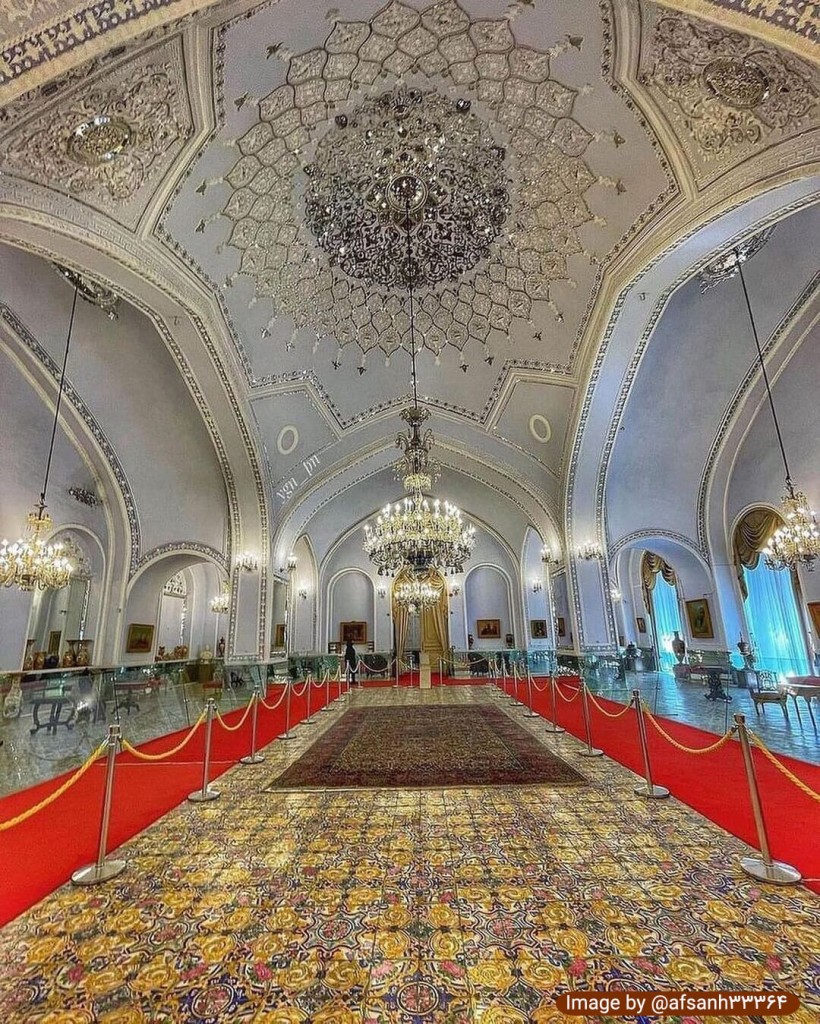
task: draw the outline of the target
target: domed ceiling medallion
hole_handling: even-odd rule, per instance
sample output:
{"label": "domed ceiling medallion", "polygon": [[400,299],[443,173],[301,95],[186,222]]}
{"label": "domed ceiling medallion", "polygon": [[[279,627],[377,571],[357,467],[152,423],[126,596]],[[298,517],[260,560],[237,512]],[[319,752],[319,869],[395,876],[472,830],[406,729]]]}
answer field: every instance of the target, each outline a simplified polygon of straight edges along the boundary
{"label": "domed ceiling medallion", "polygon": [[229,242],[240,254],[239,274],[254,280],[254,302],[268,297],[274,313],[342,346],[355,343],[364,353],[379,348],[387,355],[401,347],[409,350],[406,251],[400,246],[409,202],[414,254],[423,275],[416,288],[416,321],[421,345],[438,354],[447,344],[461,350],[471,341],[487,347],[493,334],[508,341],[515,321],[530,321],[540,303],[557,319],[561,313],[552,295],[555,282],[572,282],[568,262],[574,256],[595,261],[578,236],[583,225],[605,223],[588,209],[586,192],[602,180],[587,167],[583,156],[593,137],[573,115],[577,91],[551,77],[549,54],[518,44],[506,19],[473,21],[455,0],[442,0],[420,12],[394,0],[368,21],[337,22],[322,47],[289,57],[284,83],[259,100],[259,119],[235,142],[241,155],[221,180],[232,188],[221,214],[233,222]]}
{"label": "domed ceiling medallion", "polygon": [[453,101],[437,93],[398,87],[364,103],[330,130],[318,144],[313,162],[304,169],[310,180],[304,196],[306,221],[320,247],[327,253],[330,263],[349,276],[391,289],[406,288],[409,279],[407,225],[410,229],[414,268],[414,287],[421,288],[455,280],[486,258],[509,212],[509,190],[504,165],[505,149],[495,143],[486,125],[470,112],[469,101]]}

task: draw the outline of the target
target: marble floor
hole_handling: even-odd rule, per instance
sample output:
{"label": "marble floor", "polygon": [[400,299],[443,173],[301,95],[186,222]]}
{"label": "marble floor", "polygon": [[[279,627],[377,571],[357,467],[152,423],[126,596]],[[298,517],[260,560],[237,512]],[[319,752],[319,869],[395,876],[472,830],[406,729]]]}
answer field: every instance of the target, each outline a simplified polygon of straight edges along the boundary
{"label": "marble floor", "polygon": [[[105,716],[95,722],[90,714],[69,729],[59,726],[53,735],[43,729],[32,736],[32,705],[24,705],[20,718],[0,720],[0,794],[17,791],[79,766],[105,737],[108,723],[119,721],[126,739],[136,744],[190,725],[196,718],[203,705],[204,695],[199,684],[168,685],[156,693],[138,694],[139,708],[118,709],[109,701]],[[820,762],[820,734],[813,729],[808,714],[801,708],[802,723],[797,718],[790,701],[788,721],[778,706],[770,706],[764,716],[756,716],[748,690],[731,689],[732,701],[729,705],[706,700],[701,686],[677,683],[672,676],[661,674],[630,675],[626,683],[590,681],[592,688],[617,701],[629,701],[632,689],[639,688],[656,712],[721,735],[734,711],[742,711],[772,750],[815,763]],[[237,690],[226,689],[220,700],[222,710],[245,705],[252,685],[248,682]],[[820,724],[820,705],[816,715]]]}
{"label": "marble floor", "polygon": [[[798,994],[803,1008],[786,1019],[795,1024],[813,1024],[820,1014],[819,898],[804,889],[759,886],[741,873],[737,860],[748,848],[674,800],[647,802],[633,795],[634,776],[606,759],[586,761],[572,737],[550,738],[528,718],[520,722],[586,777],[588,785],[566,790],[535,785],[411,790],[262,791],[345,712],[343,701],[311,726],[299,726],[295,741],[272,743],[261,766],[234,768],[219,780],[222,799],[211,804],[183,804],[121,849],[129,864],[124,875],[96,889],[61,889],[0,932],[0,1013],[9,1024],[224,1022],[359,1024],[461,1024],[555,1024],[584,1017],[563,1018],[553,1004],[558,993],[588,988],[667,989],[784,989]],[[350,701],[360,706],[415,702],[441,704],[496,700],[512,716],[521,713],[491,688],[463,686],[428,691],[387,689],[354,692]]]}

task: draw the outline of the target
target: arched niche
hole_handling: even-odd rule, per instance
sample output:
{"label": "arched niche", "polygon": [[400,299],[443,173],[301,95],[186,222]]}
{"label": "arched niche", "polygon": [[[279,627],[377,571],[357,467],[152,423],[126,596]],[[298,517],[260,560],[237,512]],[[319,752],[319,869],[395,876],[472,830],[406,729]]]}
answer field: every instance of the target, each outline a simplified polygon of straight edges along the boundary
{"label": "arched niche", "polygon": [[[168,582],[178,575],[185,581],[185,621],[183,625],[183,642],[188,648],[188,656],[194,659],[207,649],[215,653],[221,635],[227,639],[228,615],[217,615],[210,611],[210,600],[219,593],[226,579],[223,568],[207,555],[197,551],[182,549],[156,557],[137,573],[129,586],[120,626],[119,657],[126,664],[153,660],[161,641],[159,637],[161,626],[173,623],[173,616],[163,616],[163,604],[173,599],[165,592]],[[133,624],[153,626],[149,647],[127,652],[129,629]],[[172,653],[166,646],[166,656]]]}
{"label": "arched niche", "polygon": [[542,561],[542,553],[545,543],[539,533],[532,527],[528,527],[522,547],[520,584],[525,611],[524,636],[521,645],[534,649],[548,649],[554,647],[554,629],[551,590],[552,582],[547,568]]}
{"label": "arched niche", "polygon": [[[505,639],[507,634],[515,635],[511,580],[509,574],[498,566],[489,564],[480,564],[470,568],[465,578],[465,609],[467,633],[473,635],[473,649],[500,649],[506,646]],[[498,635],[488,635],[486,623],[498,621]]]}
{"label": "arched niche", "polygon": [[318,566],[310,538],[306,535],[301,535],[293,546],[292,551],[296,559],[296,567],[290,575],[289,609],[288,614],[289,651],[312,652],[317,649],[317,618],[320,606],[320,596],[318,592]]}
{"label": "arched niche", "polygon": [[49,538],[49,543],[64,544],[66,556],[72,561],[73,571],[68,586],[55,590],[35,590],[32,596],[27,632],[27,647],[26,662],[40,652],[45,652],[47,668],[59,665],[73,666],[78,650],[78,641],[82,641],[91,665],[99,661],[102,640],[101,633],[105,581],[106,561],[102,543],[94,532],[79,524],[60,527]]}
{"label": "arched niche", "polygon": [[[649,551],[661,557],[675,572],[681,624],[687,645],[707,649],[726,649],[726,636],[714,580],[711,570],[700,554],[681,539],[642,531],[641,536],[630,539],[620,546],[611,563],[612,581],[620,596],[614,603],[616,620],[620,635],[639,646],[649,646],[651,634],[639,632],[638,618],[644,620],[648,632],[650,626],[646,621],[649,614],[641,589],[641,562],[644,552]],[[713,638],[692,638],[686,611],[686,602],[706,599],[715,633]]]}
{"label": "arched niche", "polygon": [[376,627],[376,596],[372,578],[361,569],[353,567],[339,572],[330,581],[328,587],[328,629],[326,638],[328,642],[342,641],[342,623],[353,621],[366,623],[366,639],[375,643]]}

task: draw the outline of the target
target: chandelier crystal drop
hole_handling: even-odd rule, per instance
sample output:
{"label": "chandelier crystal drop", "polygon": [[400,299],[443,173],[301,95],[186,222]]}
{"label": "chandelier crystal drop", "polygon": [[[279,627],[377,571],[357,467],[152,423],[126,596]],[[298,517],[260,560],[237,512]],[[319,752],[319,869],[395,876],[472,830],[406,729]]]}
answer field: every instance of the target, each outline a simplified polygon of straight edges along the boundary
{"label": "chandelier crystal drop", "polygon": [[810,507],[806,494],[795,490],[787,480],[787,489],[778,511],[783,523],[768,540],[766,545],[762,550],[765,565],[769,568],[777,570],[792,569],[802,566],[809,571],[813,571],[815,562],[820,556],[820,535],[814,511]]}
{"label": "chandelier crystal drop", "polygon": [[46,538],[53,528],[53,523],[43,504],[38,504],[27,516],[25,535],[12,544],[4,539],[0,545],[0,584],[6,587],[16,586],[23,591],[31,591],[35,589],[60,589],[69,583],[73,567],[62,543],[49,544]]}

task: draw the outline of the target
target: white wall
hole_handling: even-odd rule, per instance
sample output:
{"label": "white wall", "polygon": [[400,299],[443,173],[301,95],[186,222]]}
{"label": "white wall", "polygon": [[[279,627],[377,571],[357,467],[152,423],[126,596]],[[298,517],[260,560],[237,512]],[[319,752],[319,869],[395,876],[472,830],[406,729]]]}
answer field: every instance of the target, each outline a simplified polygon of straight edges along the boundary
{"label": "white wall", "polygon": [[[512,594],[508,577],[495,566],[480,565],[467,572],[465,583],[467,631],[474,636],[473,650],[505,648],[505,634],[514,633],[512,609]],[[500,619],[500,638],[485,639],[480,636],[477,627],[477,619]]]}
{"label": "white wall", "polygon": [[[355,569],[341,572],[332,582],[329,589],[330,610],[329,619],[330,626],[328,640],[341,640],[340,623],[346,621],[362,621],[367,623],[367,639],[375,641],[375,616],[376,608],[386,613],[390,598],[379,599],[375,593],[373,582],[369,575]],[[386,631],[380,630],[381,635]]]}

